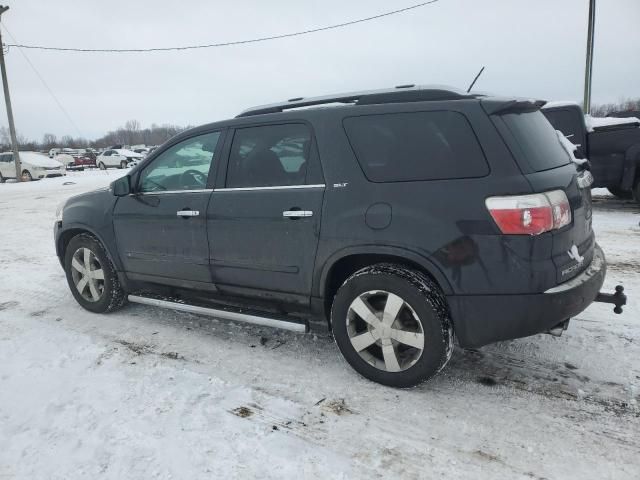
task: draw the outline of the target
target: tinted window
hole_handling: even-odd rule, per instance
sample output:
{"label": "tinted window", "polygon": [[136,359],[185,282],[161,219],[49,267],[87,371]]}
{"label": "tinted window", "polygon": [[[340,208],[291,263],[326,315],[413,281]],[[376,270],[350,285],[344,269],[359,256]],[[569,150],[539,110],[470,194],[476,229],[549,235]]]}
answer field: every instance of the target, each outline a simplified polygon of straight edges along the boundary
{"label": "tinted window", "polygon": [[439,111],[360,116],[344,119],[344,126],[356,156],[367,178],[374,182],[385,182],[427,180],[454,178],[479,177],[488,174],[489,169],[479,144],[467,120],[462,114],[455,112]]}
{"label": "tinted window", "polygon": [[140,192],[153,192],[181,190],[197,190],[206,188],[207,181],[215,151],[221,132],[213,132],[185,140],[169,148],[154,159],[152,163],[143,170],[140,179]]}
{"label": "tinted window", "polygon": [[231,149],[226,182],[226,186],[230,188],[245,187],[288,186],[305,184],[310,157],[311,135],[308,128],[302,124],[286,124],[244,128],[236,130]]}
{"label": "tinted window", "polygon": [[516,159],[521,165],[524,160],[533,171],[542,171],[568,164],[570,160],[569,155],[561,144],[555,129],[543,114],[540,111],[504,114],[500,116],[503,120],[512,136],[507,142],[520,154],[516,154]]}

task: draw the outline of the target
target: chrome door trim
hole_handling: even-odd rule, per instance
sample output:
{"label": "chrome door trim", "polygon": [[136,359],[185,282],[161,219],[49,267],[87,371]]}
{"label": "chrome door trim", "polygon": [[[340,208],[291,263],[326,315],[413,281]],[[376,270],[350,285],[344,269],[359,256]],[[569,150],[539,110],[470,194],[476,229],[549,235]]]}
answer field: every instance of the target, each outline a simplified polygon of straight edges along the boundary
{"label": "chrome door trim", "polygon": [[212,191],[218,192],[231,191],[249,191],[272,190],[295,189],[306,189],[325,188],[325,184],[315,184],[311,185],[301,185],[279,186],[274,186],[252,187],[241,187],[221,188],[217,188]]}
{"label": "chrome door trim", "polygon": [[166,194],[189,193],[209,193],[215,191],[212,189],[197,189],[193,190],[172,190],[160,191],[146,192],[134,193],[128,195],[130,196],[135,196],[158,195]]}

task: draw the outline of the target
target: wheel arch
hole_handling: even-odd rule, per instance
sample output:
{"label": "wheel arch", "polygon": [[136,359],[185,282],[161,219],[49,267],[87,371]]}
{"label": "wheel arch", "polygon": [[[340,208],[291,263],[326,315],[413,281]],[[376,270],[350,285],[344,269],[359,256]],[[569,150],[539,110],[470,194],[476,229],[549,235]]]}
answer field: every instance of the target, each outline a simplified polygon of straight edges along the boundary
{"label": "wheel arch", "polygon": [[635,187],[636,183],[636,180],[640,181],[640,143],[635,143],[626,150],[620,187],[625,190],[629,190]]}
{"label": "wheel arch", "polygon": [[393,263],[405,266],[420,271],[437,283],[445,295],[453,293],[450,283],[440,269],[431,261],[418,253],[401,247],[369,245],[350,247],[337,252],[326,261],[322,269],[318,282],[318,296],[323,299],[325,317],[330,323],[330,311],[334,296],[341,285],[352,273],[367,266],[378,263]]}
{"label": "wheel arch", "polygon": [[122,270],[120,262],[118,257],[113,255],[109,248],[108,244],[98,232],[92,228],[82,224],[72,224],[59,232],[56,242],[56,251],[60,261],[63,265],[67,247],[72,238],[81,234],[89,234],[97,239],[103,247],[112,264],[115,266],[117,271],[121,271]]}

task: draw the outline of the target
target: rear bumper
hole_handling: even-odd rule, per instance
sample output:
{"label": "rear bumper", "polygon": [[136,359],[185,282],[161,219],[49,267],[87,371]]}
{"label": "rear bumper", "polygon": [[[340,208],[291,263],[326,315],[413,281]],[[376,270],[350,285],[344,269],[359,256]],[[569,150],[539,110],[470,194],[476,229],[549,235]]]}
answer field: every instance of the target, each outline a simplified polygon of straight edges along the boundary
{"label": "rear bumper", "polygon": [[455,332],[460,345],[464,347],[476,347],[499,341],[524,337],[547,331],[561,322],[582,312],[594,301],[602,286],[606,273],[606,260],[600,247],[596,243],[591,264],[578,276],[543,293],[514,295],[456,295],[448,296]]}

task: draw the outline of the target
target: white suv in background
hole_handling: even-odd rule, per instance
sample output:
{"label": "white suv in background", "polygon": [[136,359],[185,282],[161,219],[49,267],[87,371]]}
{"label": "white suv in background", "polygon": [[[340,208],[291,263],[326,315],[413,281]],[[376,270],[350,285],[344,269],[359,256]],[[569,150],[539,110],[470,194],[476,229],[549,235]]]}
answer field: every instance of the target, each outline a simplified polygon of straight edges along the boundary
{"label": "white suv in background", "polygon": [[138,161],[142,160],[144,157],[143,155],[126,149],[108,149],[98,156],[96,160],[96,164],[100,169],[104,170],[111,167],[124,168],[130,167],[136,165]]}
{"label": "white suv in background", "polygon": [[[22,179],[27,181],[49,177],[54,177],[66,175],[66,169],[62,163],[54,159],[49,158],[47,155],[37,152],[19,152],[21,163],[21,173]],[[0,183],[4,183],[7,178],[16,178],[15,166],[12,152],[0,153]]]}

